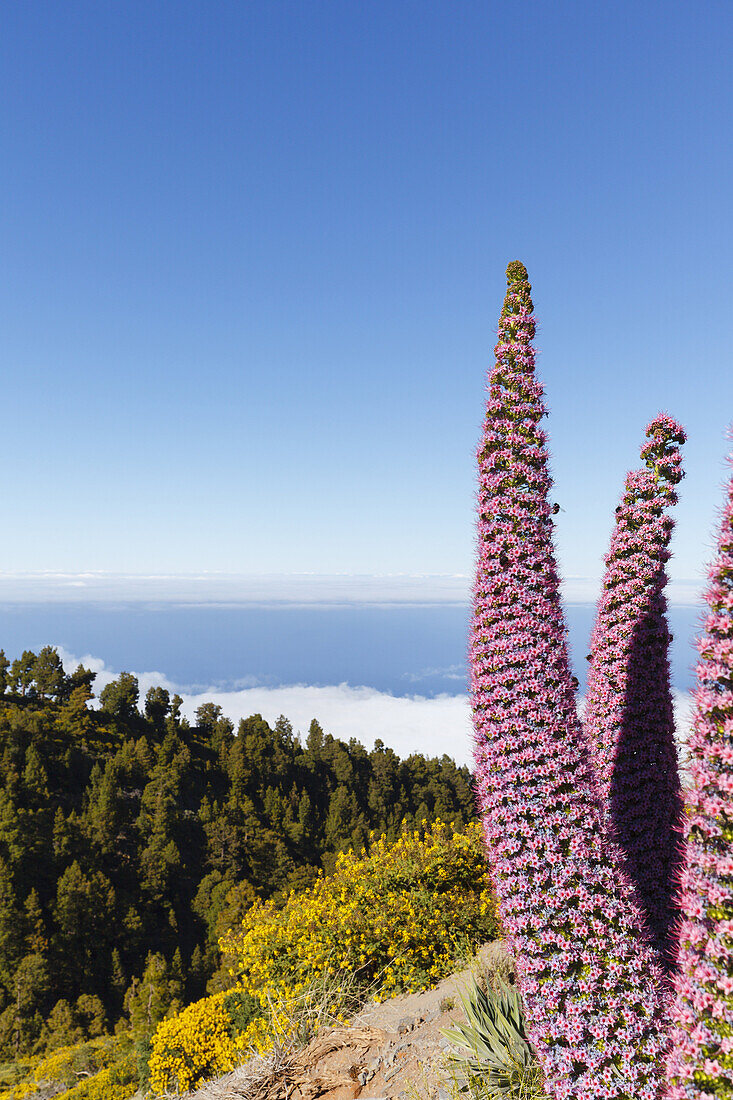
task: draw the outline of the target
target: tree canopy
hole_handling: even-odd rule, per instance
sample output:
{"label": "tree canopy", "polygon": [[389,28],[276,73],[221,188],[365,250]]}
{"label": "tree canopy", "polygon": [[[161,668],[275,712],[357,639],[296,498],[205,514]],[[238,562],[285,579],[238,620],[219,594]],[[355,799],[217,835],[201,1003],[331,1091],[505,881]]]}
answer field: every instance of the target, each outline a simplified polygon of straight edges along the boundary
{"label": "tree canopy", "polygon": [[182,700],[161,687],[150,689],[141,705],[137,678],[126,671],[100,692],[98,705],[93,705],[93,673],[82,667],[67,675],[56,650],[48,646],[9,662],[0,650],[0,751],[3,760],[0,793],[0,1053],[13,1058],[59,1044],[72,1036],[92,1038],[124,1016],[145,1032],[142,989],[155,988],[155,1019],[173,1003],[185,1003],[226,982],[218,967],[218,937],[253,904],[312,881],[319,869],[332,870],[339,850],[362,846],[374,828],[396,838],[403,823],[440,818],[465,822],[474,816],[471,774],[448,758],[430,759],[416,755],[403,760],[377,740],[374,750],[330,736],[314,719],[303,741],[283,716],[272,727],[257,713],[234,726],[214,703],[201,705],[192,725],[181,714]]}

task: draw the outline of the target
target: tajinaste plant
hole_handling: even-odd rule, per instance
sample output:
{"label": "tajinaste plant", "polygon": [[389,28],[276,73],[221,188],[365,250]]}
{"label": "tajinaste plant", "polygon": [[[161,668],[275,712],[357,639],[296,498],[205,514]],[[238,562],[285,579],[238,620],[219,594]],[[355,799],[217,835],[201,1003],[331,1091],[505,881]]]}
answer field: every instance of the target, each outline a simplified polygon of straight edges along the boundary
{"label": "tajinaste plant", "polygon": [[680,870],[681,795],[668,658],[670,636],[666,615],[666,565],[673,522],[665,510],[677,502],[676,486],[683,476],[679,447],[686,439],[683,428],[667,415],[658,415],[646,429],[647,440],[640,453],[646,467],[627,474],[624,494],[618,507],[591,644],[584,727],[595,767],[599,793],[612,835],[624,854],[626,869],[636,889],[652,941],[669,964],[673,955],[672,928],[677,912],[673,898]]}
{"label": "tajinaste plant", "polygon": [[672,1046],[668,1062],[669,1100],[729,1100],[733,1095],[733,476],[728,485],[716,558],[709,572],[710,584],[705,597],[709,606],[703,634],[699,641],[698,686],[695,695],[696,709],[689,746],[692,788],[689,795],[684,831],[686,843],[681,883],[681,921],[678,964],[672,1010]]}
{"label": "tajinaste plant", "polygon": [[622,858],[605,835],[572,689],[554,551],[546,438],[538,424],[546,412],[541,387],[534,375],[534,320],[526,269],[514,262],[507,269],[508,290],[500,318],[495,368],[491,372],[484,433],[479,447],[478,548],[470,657],[478,795],[491,867],[505,931],[514,954],[528,1021],[528,1036],[537,1051],[550,1093],[559,1100],[651,1100],[658,1095],[662,1075],[661,972],[655,952],[644,942],[640,913],[629,882],[618,868]]}

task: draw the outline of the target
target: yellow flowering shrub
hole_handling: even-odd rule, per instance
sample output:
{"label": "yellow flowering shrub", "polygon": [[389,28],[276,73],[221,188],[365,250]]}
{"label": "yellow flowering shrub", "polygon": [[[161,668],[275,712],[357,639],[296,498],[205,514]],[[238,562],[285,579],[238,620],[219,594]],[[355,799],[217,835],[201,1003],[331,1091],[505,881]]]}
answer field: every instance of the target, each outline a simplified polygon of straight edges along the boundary
{"label": "yellow flowering shrub", "polygon": [[235,1026],[236,1010],[232,1009],[233,993],[222,991],[190,1005],[176,1016],[162,1021],[154,1035],[149,1065],[151,1088],[157,1093],[172,1091],[184,1092],[200,1081],[226,1073],[240,1063],[250,1050],[266,1048],[268,1031],[261,1016],[251,1019],[238,1034]]}
{"label": "yellow flowering shrub", "polygon": [[110,1066],[91,1077],[85,1079],[77,1085],[59,1096],[59,1100],[129,1100],[138,1090],[138,1077],[134,1066],[128,1061],[123,1061]]}
{"label": "yellow flowering shrub", "polygon": [[[69,1095],[69,1091],[61,1091],[58,1085],[72,1091],[80,1080],[92,1079],[87,1075],[97,1073],[110,1065],[118,1055],[117,1044],[114,1038],[107,1036],[88,1042],[59,1048],[31,1063],[24,1080],[11,1088],[0,1092],[0,1100],[23,1100],[56,1085],[57,1091],[53,1094],[65,1097]],[[118,1100],[127,1100],[124,1096]],[[125,1095],[132,1095],[133,1090]]]}
{"label": "yellow flowering shrub", "polygon": [[368,850],[339,854],[333,874],[322,875],[306,891],[294,891],[283,901],[255,902],[241,924],[219,942],[237,982],[236,993],[259,1001],[264,1018],[236,1021],[230,994],[220,993],[191,1005],[179,1015],[160,1024],[152,1041],[151,1086],[158,1092],[189,1089],[204,1078],[228,1071],[254,1049],[263,1052],[301,1025],[304,1011],[313,1022],[321,1018],[308,1001],[329,996],[329,1016],[337,1018],[347,1002],[338,996],[345,976],[379,998],[401,990],[428,988],[453,969],[456,959],[497,934],[497,912],[488,877],[479,825],[459,826],[438,821],[404,833],[393,844],[373,835]]}
{"label": "yellow flowering shrub", "polygon": [[431,826],[405,832],[391,845],[385,837],[373,838],[368,851],[340,853],[332,876],[321,875],[309,890],[291,893],[284,905],[276,901],[258,902],[247,912],[241,928],[233,930],[220,942],[240,986],[256,996],[276,996],[282,989],[296,992],[321,975],[349,971],[359,976],[364,985],[389,993],[428,987],[450,972],[457,956],[496,934],[497,912],[488,877],[480,827],[476,824],[460,827],[438,821]]}

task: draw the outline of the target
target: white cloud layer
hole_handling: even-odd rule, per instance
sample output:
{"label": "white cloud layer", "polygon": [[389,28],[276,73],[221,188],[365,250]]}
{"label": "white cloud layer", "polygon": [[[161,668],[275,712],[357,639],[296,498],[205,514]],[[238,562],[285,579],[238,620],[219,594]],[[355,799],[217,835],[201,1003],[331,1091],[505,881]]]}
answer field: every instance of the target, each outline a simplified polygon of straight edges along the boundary
{"label": "white cloud layer", "polygon": [[[446,753],[460,764],[472,764],[472,730],[468,696],[443,694],[433,698],[417,695],[399,697],[370,687],[342,684],[326,686],[296,684],[277,687],[252,686],[236,690],[209,690],[193,693],[183,691],[159,672],[137,673],[142,701],[149,687],[162,686],[183,696],[183,713],[191,720],[201,703],[212,702],[221,706],[222,712],[236,724],[242,719],[258,712],[272,725],[282,713],[289,719],[295,730],[305,735],[312,719],[316,718],[326,732],[343,740],[354,738],[369,749],[378,737],[403,757],[415,752],[437,757]],[[683,763],[692,715],[692,702],[689,694],[673,691],[677,740]],[[117,676],[98,658],[88,655],[80,659],[57,647],[67,671],[82,663],[97,673],[95,688],[97,693]],[[578,702],[581,713],[585,701],[582,697]]]}
{"label": "white cloud layer", "polygon": [[470,579],[463,575],[252,574],[129,575],[106,573],[63,574],[59,573],[0,573],[0,603],[33,602],[80,603],[127,602],[224,605],[262,605],[343,606],[367,604],[392,605],[417,604],[464,605],[470,596]]}
{"label": "white cloud layer", "polygon": [[193,696],[184,696],[186,715],[191,716],[198,705],[206,701],[218,703],[226,715],[236,722],[254,713],[260,713],[271,724],[283,713],[296,730],[306,734],[312,718],[317,718],[324,730],[343,740],[355,739],[369,748],[373,747],[375,739],[379,738],[403,757],[415,752],[431,756],[449,755],[460,764],[470,764],[472,749],[470,715],[467,696],[440,695],[432,698],[421,696],[398,697],[367,687],[353,687],[347,684],[320,687],[295,685],[272,688],[253,688],[237,692],[208,692]]}
{"label": "white cloud layer", "polygon": [[[184,701],[182,711],[190,720],[201,703],[210,702],[220,705],[224,714],[237,724],[240,719],[259,712],[271,725],[283,713],[297,730],[306,735],[312,718],[316,718],[326,732],[343,740],[354,738],[371,749],[377,737],[403,757],[417,752],[430,756],[447,754],[461,764],[470,764],[472,752],[470,713],[466,696],[445,694],[430,698],[418,695],[400,697],[369,687],[344,684],[320,686],[298,684],[275,687],[254,686],[238,690],[210,690],[194,693],[184,692],[159,672],[135,673],[139,680],[141,701],[150,687],[161,686],[180,694]],[[98,674],[94,684],[97,694],[118,675],[99,658],[89,655],[79,658],[57,647],[67,671],[81,663]]]}
{"label": "white cloud layer", "polygon": [[[225,605],[264,605],[279,604],[308,606],[393,605],[466,605],[470,599],[472,578],[459,574],[452,575],[260,574],[244,575],[208,573],[182,575],[133,575],[106,573],[0,573],[0,603],[89,603],[124,602]],[[569,577],[563,584],[563,598],[570,604],[595,604],[600,590],[600,580],[591,578]],[[701,581],[676,579],[668,584],[667,595],[670,605],[691,606],[700,603]]]}

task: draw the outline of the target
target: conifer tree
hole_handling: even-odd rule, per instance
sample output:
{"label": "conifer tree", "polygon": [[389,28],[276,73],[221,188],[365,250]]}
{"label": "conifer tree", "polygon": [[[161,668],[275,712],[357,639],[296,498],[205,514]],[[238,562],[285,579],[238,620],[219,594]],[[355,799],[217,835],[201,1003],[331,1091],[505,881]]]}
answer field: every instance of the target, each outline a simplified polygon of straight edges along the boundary
{"label": "conifer tree", "polygon": [[46,1027],[48,1031],[48,1037],[46,1049],[50,1051],[67,1046],[75,1045],[84,1041],[84,1031],[73,1008],[66,999],[60,999],[53,1007],[46,1021]]}
{"label": "conifer tree", "polygon": [[668,658],[670,635],[666,617],[666,565],[673,522],[665,510],[677,502],[676,486],[683,477],[679,447],[686,440],[683,428],[662,413],[649,424],[641,454],[645,467],[628,473],[616,516],[593,633],[584,725],[594,761],[599,792],[612,835],[624,853],[626,869],[636,889],[653,943],[671,960],[671,929],[676,912],[673,901],[674,885],[679,872],[679,837],[681,798]]}
{"label": "conifer tree", "polygon": [[45,923],[42,909],[37,891],[33,888],[25,901],[23,922],[25,934],[25,942],[27,950],[30,954],[40,955],[44,953],[48,947]]}
{"label": "conifer tree", "polygon": [[507,269],[508,290],[500,317],[495,366],[491,374],[484,432],[479,446],[478,543],[470,660],[479,804],[504,928],[516,959],[518,979],[527,1012],[529,1035],[536,1048],[551,1094],[558,1100],[592,1098],[650,1100],[658,1094],[661,1050],[661,972],[654,953],[643,941],[640,914],[627,879],[619,870],[620,854],[606,838],[572,690],[554,549],[546,436],[538,424],[546,413],[541,386],[534,374],[535,323],[526,268],[515,261]]}
{"label": "conifer tree", "polygon": [[65,678],[63,664],[55,647],[45,646],[39,653],[33,667],[33,674],[36,692],[41,696],[59,697],[63,690]]}
{"label": "conifer tree", "polygon": [[141,979],[133,979],[125,997],[125,1006],[129,1016],[132,1034],[139,1039],[148,1039],[154,1031],[156,1026],[167,1014],[180,1008],[180,981],[171,971],[164,956],[159,953],[149,953],[146,960],[145,969]]}
{"label": "conifer tree", "polygon": [[710,584],[706,594],[708,613],[698,646],[700,657],[697,672],[696,708],[689,745],[692,786],[684,819],[685,855],[681,881],[681,920],[678,965],[672,1009],[672,1046],[668,1062],[669,1100],[729,1100],[733,1095],[733,476],[727,488],[716,557],[709,571]]}
{"label": "conifer tree", "polygon": [[121,1002],[126,986],[126,977],[119,950],[118,948],[114,948],[111,955],[111,965],[110,986],[113,992]]}
{"label": "conifer tree", "polygon": [[23,952],[23,921],[14,885],[10,865],[0,856],[0,986],[9,987],[12,975]]}

